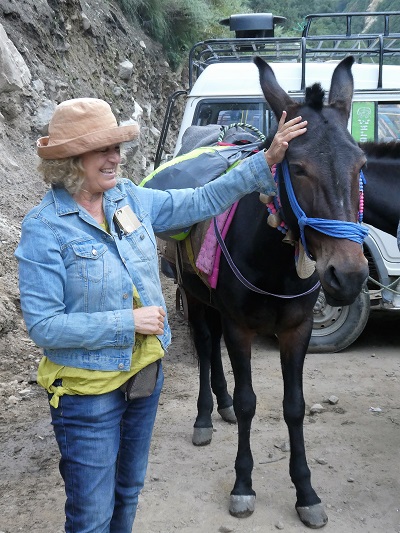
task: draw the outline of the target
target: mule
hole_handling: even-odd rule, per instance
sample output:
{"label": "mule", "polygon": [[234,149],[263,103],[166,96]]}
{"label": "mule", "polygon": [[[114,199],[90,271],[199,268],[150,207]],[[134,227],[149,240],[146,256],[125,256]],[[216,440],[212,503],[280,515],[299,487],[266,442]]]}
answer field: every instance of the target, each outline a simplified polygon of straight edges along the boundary
{"label": "mule", "polygon": [[[252,486],[253,459],[250,444],[251,425],[256,406],[256,397],[252,387],[251,364],[251,345],[255,335],[274,335],[278,337],[284,386],[283,411],[290,438],[290,476],[296,489],[296,510],[302,522],[313,529],[324,526],[328,519],[320,499],[311,484],[311,475],[306,459],[303,431],[305,408],[302,384],[303,365],[313,325],[313,308],[319,292],[319,279],[330,305],[350,305],[358,295],[368,275],[368,267],[359,240],[326,234],[311,225],[302,225],[292,207],[287,183],[278,171],[278,184],[284,217],[296,241],[303,237],[305,250],[315,262],[315,272],[307,278],[300,278],[296,269],[293,247],[284,242],[282,233],[268,224],[265,206],[255,192],[241,199],[225,240],[226,247],[237,269],[258,291],[251,290],[240,281],[225,258],[221,258],[219,280],[215,289],[210,289],[199,276],[185,269],[178,276],[188,304],[188,316],[200,365],[200,386],[197,406],[198,413],[194,426],[193,442],[199,446],[211,441],[213,400],[209,382],[211,369],[211,388],[217,399],[219,413],[229,421],[238,423],[238,446],[235,464],[236,478],[231,494],[229,512],[236,517],[248,517],[255,509],[255,492]],[[307,89],[304,103],[296,102],[280,87],[270,66],[260,58],[255,59],[264,96],[278,119],[286,109],[288,120],[300,115],[308,122],[307,133],[291,141],[286,157],[292,187],[299,206],[306,216],[356,226],[359,208],[359,175],[365,161],[365,155],[347,130],[353,92],[352,57],[348,57],[336,66],[332,77],[328,103],[324,104],[324,92],[318,83]],[[220,341],[222,334],[231,361],[235,384],[233,400],[227,391],[221,361]]]}
{"label": "mule", "polygon": [[400,142],[393,141],[388,143],[363,143],[361,146],[366,156],[367,160],[366,164],[363,170],[365,175],[366,181],[364,188],[364,222],[394,236],[397,236],[397,230],[400,218]]}

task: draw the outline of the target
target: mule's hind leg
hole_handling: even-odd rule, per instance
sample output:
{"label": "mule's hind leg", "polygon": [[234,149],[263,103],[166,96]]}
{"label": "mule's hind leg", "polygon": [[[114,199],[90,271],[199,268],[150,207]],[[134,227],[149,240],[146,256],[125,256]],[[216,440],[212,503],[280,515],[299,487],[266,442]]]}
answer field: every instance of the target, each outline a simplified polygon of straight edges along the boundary
{"label": "mule's hind leg", "polygon": [[207,317],[212,321],[209,325],[211,333],[211,342],[212,346],[211,357],[211,388],[217,400],[217,411],[225,422],[236,424],[237,421],[233,406],[233,400],[231,396],[228,392],[227,384],[224,370],[222,362],[221,349],[221,330],[220,315],[215,311],[218,315],[218,322],[212,318],[212,314]]}
{"label": "mule's hind leg", "polygon": [[297,501],[296,509],[301,520],[306,526],[316,529],[322,527],[327,523],[328,519],[320,499],[311,485],[311,475],[306,458],[303,429],[303,423],[305,411],[305,405],[303,393],[303,366],[308,342],[303,339],[308,339],[307,333],[303,331],[303,336],[301,331],[308,328],[304,325],[279,334],[279,338],[284,389],[283,410],[284,418],[288,428],[290,443],[290,476],[296,488]]}
{"label": "mule's hind leg", "polygon": [[212,439],[213,428],[211,415],[213,410],[213,393],[215,394],[219,413],[224,420],[232,423],[236,421],[233,409],[233,401],[227,390],[227,385],[222,364],[220,343],[222,334],[221,324],[219,312],[188,295],[189,320],[199,362],[199,391],[197,405],[197,414],[192,439],[194,445],[200,446],[209,444]]}

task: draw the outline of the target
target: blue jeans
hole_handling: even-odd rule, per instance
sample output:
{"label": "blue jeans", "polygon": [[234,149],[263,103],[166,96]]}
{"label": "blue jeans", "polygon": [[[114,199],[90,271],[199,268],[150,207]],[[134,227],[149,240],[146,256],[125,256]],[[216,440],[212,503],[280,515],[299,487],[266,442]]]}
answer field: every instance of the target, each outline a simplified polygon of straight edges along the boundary
{"label": "blue jeans", "polygon": [[127,402],[119,389],[107,394],[86,396],[72,395],[65,395],[60,398],[60,403],[57,409],[50,406],[53,426],[56,438],[61,454],[60,471],[65,483],[66,499],[65,512],[66,516],[65,533],[131,533],[137,507],[139,493],[143,487],[148,461],[151,438],[164,377],[161,364],[154,393],[147,398],[142,398]]}

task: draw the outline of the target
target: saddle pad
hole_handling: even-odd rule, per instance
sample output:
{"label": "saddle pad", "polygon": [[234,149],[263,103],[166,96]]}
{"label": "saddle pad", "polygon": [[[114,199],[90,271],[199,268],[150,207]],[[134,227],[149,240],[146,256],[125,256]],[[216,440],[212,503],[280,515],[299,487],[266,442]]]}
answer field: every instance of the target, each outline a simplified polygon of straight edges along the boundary
{"label": "saddle pad", "polygon": [[[194,226],[190,234],[184,242],[175,242],[167,241],[157,238],[159,251],[164,258],[171,263],[176,264],[177,254],[177,246],[179,246],[181,258],[184,270],[197,273],[210,288],[216,288],[218,280],[221,249],[217,241],[212,220],[208,220]],[[216,217],[217,225],[223,238],[225,238],[239,202],[235,202],[227,211]]]}
{"label": "saddle pad", "polygon": [[[221,249],[217,241],[213,224],[210,224],[207,231],[196,261],[196,267],[202,272],[208,276],[208,282],[213,289],[217,286],[221,253]],[[225,238],[231,222],[235,213],[238,202],[235,202],[227,211],[216,217],[217,226],[221,234],[222,238]]]}

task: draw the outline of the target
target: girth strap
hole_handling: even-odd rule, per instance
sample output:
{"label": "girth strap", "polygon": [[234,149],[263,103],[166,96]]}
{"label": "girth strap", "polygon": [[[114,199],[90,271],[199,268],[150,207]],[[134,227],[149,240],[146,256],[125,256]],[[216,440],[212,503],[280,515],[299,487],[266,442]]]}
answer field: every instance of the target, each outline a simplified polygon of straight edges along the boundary
{"label": "girth strap", "polygon": [[176,251],[175,262],[176,266],[177,278],[177,284],[178,286],[176,290],[175,304],[176,312],[185,322],[188,322],[188,309],[187,298],[185,290],[183,286],[182,274],[183,270],[183,260],[181,247],[179,242],[177,242],[175,247]]}

